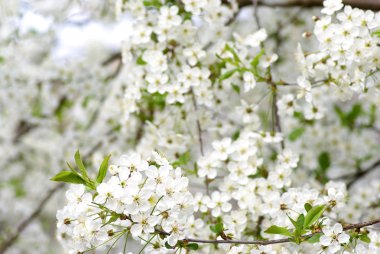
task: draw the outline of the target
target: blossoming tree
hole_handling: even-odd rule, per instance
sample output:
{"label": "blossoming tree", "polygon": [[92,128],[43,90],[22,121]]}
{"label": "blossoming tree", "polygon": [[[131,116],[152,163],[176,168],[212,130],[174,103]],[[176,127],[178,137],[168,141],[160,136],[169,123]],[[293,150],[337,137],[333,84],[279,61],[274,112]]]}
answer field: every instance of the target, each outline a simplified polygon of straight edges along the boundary
{"label": "blossoming tree", "polygon": [[[310,9],[302,0],[298,5],[282,2],[277,6],[293,8],[277,9],[275,3],[265,1],[207,0],[116,0],[114,6],[117,19],[128,15],[132,23],[132,33],[124,41],[119,52],[114,53],[93,70],[85,66],[75,67],[71,76],[41,78],[61,83],[63,92],[50,91],[42,84],[39,96],[54,94],[55,100],[47,111],[37,103],[33,110],[35,122],[18,122],[18,141],[23,135],[53,115],[55,132],[66,138],[68,148],[80,148],[63,170],[50,179],[71,184],[66,193],[67,204],[57,212],[57,237],[67,253],[235,253],[380,253],[380,234],[376,225],[380,222],[380,184],[376,170],[380,165],[379,116],[380,91],[378,79],[380,64],[380,13],[364,9],[380,7],[369,1],[344,5],[341,0],[324,0],[321,8]],[[2,249],[6,251],[24,229],[20,229],[11,237],[6,237]],[[95,73],[97,86],[88,85],[86,76]],[[312,7],[322,2],[310,1]],[[114,64],[116,71],[108,72]],[[84,117],[69,118],[76,114]]]}

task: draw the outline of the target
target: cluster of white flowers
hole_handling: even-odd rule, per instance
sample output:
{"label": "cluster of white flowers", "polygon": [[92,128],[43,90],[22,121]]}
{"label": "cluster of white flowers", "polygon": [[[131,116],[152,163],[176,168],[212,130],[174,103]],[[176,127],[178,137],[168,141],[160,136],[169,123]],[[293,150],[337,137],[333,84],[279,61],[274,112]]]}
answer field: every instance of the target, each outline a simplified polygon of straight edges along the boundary
{"label": "cluster of white flowers", "polygon": [[[10,206],[0,206],[0,249],[6,241],[13,238],[13,227],[34,212],[44,190],[52,185],[45,178],[65,166],[74,150],[80,148],[87,169],[99,164],[104,154],[112,153],[112,164],[107,168],[110,178],[91,180],[93,171],[83,174],[83,164],[52,179],[83,185],[74,185],[65,193],[68,204],[57,213],[58,227],[57,235],[66,252],[74,254],[99,250],[103,253],[188,253],[300,253],[379,253],[380,236],[374,227],[348,231],[346,224],[377,220],[380,208],[380,181],[368,181],[379,165],[380,101],[378,75],[380,48],[380,14],[343,5],[342,0],[324,0],[322,9],[269,8],[260,5],[254,14],[251,7],[239,8],[251,2],[234,0],[115,0],[115,6],[106,1],[69,1],[56,7],[47,0],[29,0],[29,4],[20,6],[14,0],[0,5],[0,73],[0,142],[0,166],[5,169],[0,182],[0,200]],[[56,60],[60,40],[59,27],[77,26],[94,28],[94,21],[122,27],[130,21],[132,31],[118,32],[117,39],[124,38],[121,50],[90,42],[79,59]],[[26,222],[27,228],[9,248],[9,254],[26,253],[36,246],[38,253],[58,252],[51,230],[45,225],[52,221],[61,199],[44,208],[39,219]],[[49,14],[48,20],[55,23],[43,33],[39,30],[27,32],[17,28],[17,23],[28,21],[22,12],[16,19],[17,8],[41,10],[40,17]],[[289,242],[265,245],[213,244],[213,241],[271,241],[289,237]],[[117,160],[121,150],[128,152]],[[115,11],[119,23],[113,23]],[[296,59],[302,69],[296,70]]]}
{"label": "cluster of white flowers", "polygon": [[298,80],[298,84],[301,90],[300,96],[305,96],[306,102],[318,104],[318,100],[314,103],[312,88],[318,87],[322,84],[330,86],[336,91],[335,95],[341,99],[346,100],[350,99],[354,93],[365,93],[377,87],[371,78],[376,74],[380,65],[379,57],[380,53],[380,49],[378,45],[380,40],[374,33],[380,26],[380,14],[343,5],[341,0],[324,1],[325,8],[321,11],[324,15],[321,17],[315,17],[316,23],[315,22],[314,34],[320,46],[316,52],[308,53],[303,53],[299,48],[298,60],[302,69],[302,75]]}
{"label": "cluster of white flowers", "polygon": [[[150,161],[143,160],[138,154],[125,155],[121,157],[117,165],[112,165],[108,168],[112,176],[109,180],[98,185],[95,192],[86,191],[84,186],[74,186],[65,193],[69,204],[57,212],[59,239],[70,249],[69,253],[85,252],[95,247],[111,245],[111,240],[124,236],[128,238],[129,233],[136,240],[159,242],[158,248],[165,247],[165,242],[174,247],[178,240],[183,240],[188,228],[188,221],[193,214],[193,197],[188,190],[188,179],[183,176],[180,168],[173,168],[166,159],[154,152]],[[169,236],[163,241],[159,236],[160,232],[165,232],[164,237]],[[149,247],[146,253],[151,253]]]}

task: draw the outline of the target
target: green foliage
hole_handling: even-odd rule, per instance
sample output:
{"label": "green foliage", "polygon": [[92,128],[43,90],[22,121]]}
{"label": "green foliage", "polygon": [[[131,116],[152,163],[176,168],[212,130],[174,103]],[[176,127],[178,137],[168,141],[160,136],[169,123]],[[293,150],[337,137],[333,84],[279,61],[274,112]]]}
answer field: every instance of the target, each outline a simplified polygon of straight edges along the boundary
{"label": "green foliage", "polygon": [[142,55],[141,55],[137,58],[136,63],[138,65],[145,65],[148,63],[144,61],[142,57]]}
{"label": "green foliage", "polygon": [[318,243],[320,239],[320,237],[324,234],[320,233],[317,233],[315,234],[307,240],[308,242],[313,244],[314,243]]}
{"label": "green foliage", "polygon": [[359,104],[354,104],[349,112],[344,112],[339,106],[335,105],[334,109],[337,115],[338,115],[342,126],[346,127],[352,130],[353,129],[355,128],[358,117],[362,114],[363,114],[362,106]]}
{"label": "green foliage", "polygon": [[307,213],[308,212],[309,212],[312,208],[311,204],[307,203],[305,203],[304,207]]}
{"label": "green foliage", "polygon": [[65,110],[66,110],[72,107],[73,103],[65,97],[62,97],[60,101],[58,106],[56,108],[54,112],[54,113],[57,118],[59,122],[62,122],[64,115]]}
{"label": "green foliage", "polygon": [[291,237],[293,235],[288,229],[284,227],[281,227],[274,225],[270,227],[266,230],[264,232],[268,234],[277,234]]}
{"label": "green foliage", "polygon": [[326,208],[326,206],[324,205],[318,205],[320,206],[315,206],[310,209],[307,213],[305,218],[303,227],[306,228],[307,228],[314,224],[323,214]]}
{"label": "green foliage", "polygon": [[191,250],[198,250],[199,249],[199,245],[196,243],[189,243],[187,246],[188,249]]}
{"label": "green foliage", "polygon": [[144,0],[143,3],[145,7],[150,7],[159,8],[163,5],[162,4],[160,0]]}
{"label": "green foliage", "polygon": [[371,240],[368,236],[367,234],[361,234],[359,237],[360,240],[366,243],[370,243],[371,241]]}
{"label": "green foliage", "polygon": [[56,175],[49,180],[60,182],[70,183],[75,184],[81,184],[86,185],[86,180],[83,179],[79,174],[72,171],[62,171]]}
{"label": "green foliage", "polygon": [[371,35],[375,36],[380,37],[380,30],[377,30],[371,33],[373,34]]}
{"label": "green foliage", "polygon": [[303,135],[305,131],[305,128],[304,127],[300,127],[295,129],[289,134],[288,139],[291,141],[295,141]]}
{"label": "green foliage", "polygon": [[74,157],[76,164],[82,175],[85,179],[89,179],[86,168],[85,167],[81,158],[81,156],[79,150],[77,150],[77,151],[74,156]]}
{"label": "green foliage", "polygon": [[236,130],[238,131],[235,131],[232,135],[231,139],[234,141],[235,141],[239,138],[240,134],[240,130]]}
{"label": "green foliage", "polygon": [[218,236],[222,234],[224,230],[224,227],[222,222],[219,222],[213,225],[210,225],[210,230],[216,234]]}
{"label": "green foliage", "polygon": [[231,83],[231,86],[234,91],[238,94],[240,94],[240,86],[237,85],[233,83]]}
{"label": "green foliage", "polygon": [[186,151],[185,153],[181,154],[178,158],[178,160],[172,163],[173,167],[176,167],[186,165],[189,161],[190,163],[191,157],[190,151]]}
{"label": "green foliage", "polygon": [[325,152],[322,152],[318,157],[318,162],[321,169],[325,171],[330,167],[331,163],[330,157],[329,153]]}
{"label": "green foliage", "polygon": [[64,170],[59,173],[49,180],[74,184],[81,184],[95,191],[97,185],[101,183],[104,179],[106,175],[108,167],[108,163],[110,155],[106,156],[103,161],[98,171],[96,181],[92,180],[88,175],[87,169],[85,167],[80,154],[79,150],[75,153],[74,157],[78,170],[75,170],[68,162],[67,164],[71,171]]}
{"label": "green foliage", "polygon": [[252,71],[256,77],[260,77],[259,71],[258,68],[259,61],[262,55],[264,55],[265,51],[263,48],[252,60],[250,63],[251,67],[252,67]]}
{"label": "green foliage", "polygon": [[316,179],[322,183],[326,183],[328,181],[327,172],[331,165],[331,163],[330,154],[327,152],[323,152],[319,154],[318,159],[318,164],[319,166],[315,172],[316,178]]}
{"label": "green foliage", "polygon": [[[290,240],[298,244],[306,240],[305,234],[313,228],[317,222],[321,217],[326,208],[325,204],[312,207],[309,203],[305,203],[304,205],[306,212],[306,217],[302,212],[297,218],[297,220],[295,220],[289,216],[288,217],[294,228],[290,230],[284,227],[280,227],[275,225],[273,225],[264,232],[270,234],[275,234],[287,236],[291,239]],[[315,241],[319,240],[318,236],[314,236],[316,237],[309,238],[308,241]]]}
{"label": "green foliage", "polygon": [[227,79],[231,77],[232,77],[233,74],[238,71],[237,67],[236,69],[233,69],[226,72],[220,76],[219,81],[222,81]]}
{"label": "green foliage", "polygon": [[106,156],[101,164],[100,168],[99,169],[96,181],[98,183],[102,183],[107,173],[109,158],[110,160],[111,155],[107,155],[109,156]]}

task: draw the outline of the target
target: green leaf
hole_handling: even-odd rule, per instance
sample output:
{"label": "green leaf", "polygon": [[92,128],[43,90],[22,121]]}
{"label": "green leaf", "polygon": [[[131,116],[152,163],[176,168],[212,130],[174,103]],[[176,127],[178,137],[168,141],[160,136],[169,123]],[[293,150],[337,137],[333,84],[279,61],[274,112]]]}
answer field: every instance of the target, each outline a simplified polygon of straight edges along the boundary
{"label": "green leaf", "polygon": [[268,234],[277,234],[291,237],[292,235],[292,233],[287,229],[283,227],[275,226],[277,225],[273,225],[266,230],[264,232]]}
{"label": "green leaf", "polygon": [[78,174],[71,171],[62,171],[56,175],[49,180],[60,182],[70,183],[75,184],[81,184],[85,185],[87,184],[85,180],[79,175]]}
{"label": "green leaf", "polygon": [[199,246],[199,245],[195,243],[191,243],[187,245],[187,248],[191,250],[198,250]]}
{"label": "green leaf", "polygon": [[107,173],[109,158],[110,160],[111,155],[107,155],[109,156],[106,156],[101,164],[100,168],[99,169],[96,181],[98,183],[102,183]]}
{"label": "green leaf", "polygon": [[260,76],[258,71],[258,67],[259,61],[261,57],[265,52],[265,51],[263,48],[253,59],[250,63],[251,67],[252,65],[252,70],[255,76],[259,78]]}
{"label": "green leaf", "polygon": [[239,94],[240,94],[240,86],[236,85],[238,84],[231,83],[231,86],[236,93]]}
{"label": "green leaf", "polygon": [[223,232],[224,228],[223,227],[223,223],[221,222],[218,223],[210,226],[210,230],[216,234],[219,235]]}
{"label": "green leaf", "polygon": [[232,137],[231,137],[233,141],[235,141],[239,138],[240,134],[240,130],[235,131],[232,135]]}
{"label": "green leaf", "polygon": [[114,222],[121,217],[119,216],[121,215],[119,215],[115,213],[116,214],[112,214],[108,221],[103,225],[107,225],[110,224]]}
{"label": "green leaf", "polygon": [[380,37],[380,30],[377,30],[371,33],[371,34],[375,36]]}
{"label": "green leaf", "polygon": [[307,240],[309,243],[318,243],[320,239],[320,237],[324,234],[320,233],[316,233],[318,234],[315,234]]}
{"label": "green leaf", "polygon": [[231,77],[234,73],[238,71],[238,69],[232,69],[234,70],[230,70],[221,75],[219,79],[221,81],[225,80]]}
{"label": "green leaf", "polygon": [[319,205],[311,208],[308,212],[305,217],[304,224],[304,228],[307,228],[313,224],[322,216],[324,211],[325,211],[326,207],[325,205]]}
{"label": "green leaf", "polygon": [[308,204],[310,203],[306,203],[305,202],[304,207],[306,211],[307,212],[308,212],[312,209],[312,205]]}
{"label": "green leaf", "polygon": [[144,61],[142,57],[142,55],[141,55],[137,58],[136,63],[138,65],[145,65],[148,63]]}
{"label": "green leaf", "polygon": [[225,50],[229,52],[233,55],[234,62],[235,66],[236,64],[237,66],[240,61],[240,59],[238,55],[234,49],[228,44],[225,45]]}
{"label": "green leaf", "polygon": [[152,7],[159,8],[163,5],[162,4],[159,0],[144,0],[143,3],[145,7]]}
{"label": "green leaf", "polygon": [[297,219],[296,224],[297,224],[296,229],[300,231],[301,232],[303,230],[304,226],[305,218],[304,214],[300,214]]}
{"label": "green leaf", "polygon": [[82,176],[86,178],[86,179],[90,179],[88,177],[87,172],[83,163],[81,157],[79,150],[77,150],[77,152],[75,154],[74,158],[77,165],[79,169],[82,174]]}
{"label": "green leaf", "polygon": [[290,133],[288,137],[290,141],[294,141],[301,137],[305,131],[305,128],[303,127],[299,127],[301,128],[298,128],[294,130]]}
{"label": "green leaf", "polygon": [[5,62],[5,58],[2,56],[0,56],[0,64],[4,63]]}
{"label": "green leaf", "polygon": [[371,240],[368,236],[367,234],[363,234],[359,236],[359,239],[364,242],[366,243],[370,243],[371,241]]}
{"label": "green leaf", "polygon": [[318,162],[321,169],[325,172],[330,167],[331,163],[330,156],[328,152],[322,152],[318,157]]}
{"label": "green leaf", "polygon": [[376,110],[377,108],[375,104],[372,104],[370,109],[369,118],[369,124],[367,125],[371,126],[375,124],[376,118]]}

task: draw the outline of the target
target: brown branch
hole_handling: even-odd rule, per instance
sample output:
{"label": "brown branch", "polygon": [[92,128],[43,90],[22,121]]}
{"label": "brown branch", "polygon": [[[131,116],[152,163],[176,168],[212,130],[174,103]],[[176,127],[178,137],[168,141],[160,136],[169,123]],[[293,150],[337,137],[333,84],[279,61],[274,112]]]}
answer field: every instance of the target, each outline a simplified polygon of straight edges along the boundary
{"label": "brown branch", "polygon": [[[247,244],[252,245],[250,244],[259,245],[268,245],[282,243],[288,243],[292,242],[292,238],[284,238],[276,240],[263,240],[255,241],[233,240],[206,240],[190,238],[186,238],[182,240],[182,241],[190,243],[201,243],[222,244]],[[355,224],[350,224],[346,226],[343,227],[344,232],[345,231],[353,229],[359,229],[370,226],[380,223],[380,219],[375,219],[377,220],[366,221],[368,222],[363,222]],[[300,238],[304,239],[307,239],[321,232],[316,233],[304,235]],[[160,234],[168,236],[170,234],[164,231],[156,229],[156,232]]]}
{"label": "brown branch", "polygon": [[64,185],[65,184],[61,183],[49,191],[45,197],[41,200],[37,207],[32,214],[30,214],[27,218],[23,220],[17,228],[14,234],[5,241],[0,247],[0,254],[4,254],[7,249],[13,245],[20,235],[33,220],[37,217],[38,217],[47,203],[56,192],[63,188]]}
{"label": "brown branch", "polygon": [[[380,165],[380,160],[379,160],[375,162],[370,166],[366,169],[362,170],[360,170],[356,173],[355,174],[350,176],[350,177],[354,177],[347,183],[347,185],[348,188],[352,187],[352,185],[366,176],[370,173],[377,169]],[[343,177],[346,178],[347,176]]]}
{"label": "brown branch", "polygon": [[[286,8],[299,7],[309,8],[316,7],[322,7],[323,0],[292,0],[274,3],[263,0],[259,0],[258,3],[259,6],[276,7]],[[376,0],[345,0],[343,4],[351,5],[352,7],[356,7],[362,9],[368,9],[373,10],[375,11],[380,10],[380,1]],[[239,5],[241,8],[247,6],[251,6],[253,1],[249,0],[239,0]]]}
{"label": "brown branch", "polygon": [[[284,238],[276,240],[259,240],[255,241],[235,240],[207,240],[190,238],[186,238],[182,240],[183,242],[194,243],[218,244],[235,244],[258,245],[269,245],[283,243],[287,243],[292,242],[292,238]],[[380,223],[380,218],[378,219],[370,221],[354,224],[350,224],[343,227],[343,230],[346,231],[354,229],[360,229],[364,227],[371,226]],[[156,229],[156,233],[166,236],[170,235],[170,234],[162,230]],[[313,236],[321,232],[315,232],[317,233],[308,234],[301,237],[303,239],[308,239]]]}
{"label": "brown branch", "polygon": [[[65,183],[59,183],[58,185],[49,191],[46,195],[40,202],[34,211],[25,219],[21,222],[14,233],[0,245],[0,254],[4,254],[6,251],[8,249],[14,244],[21,234],[27,227],[30,223],[40,215],[47,203],[54,195],[57,192],[64,187]],[[84,156],[84,160],[92,155],[97,149],[101,147],[102,143],[103,142],[98,142],[95,146],[91,148],[89,152]],[[112,131],[107,133],[111,135]]]}

